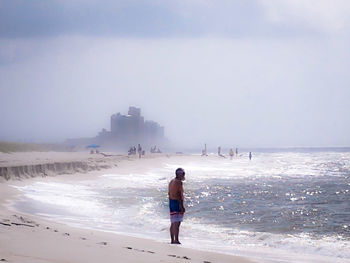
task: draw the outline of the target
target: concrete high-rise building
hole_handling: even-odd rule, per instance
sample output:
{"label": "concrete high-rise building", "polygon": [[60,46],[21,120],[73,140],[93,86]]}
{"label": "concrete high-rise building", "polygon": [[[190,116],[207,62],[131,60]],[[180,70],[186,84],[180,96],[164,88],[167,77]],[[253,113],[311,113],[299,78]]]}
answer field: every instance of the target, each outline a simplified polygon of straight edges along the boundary
{"label": "concrete high-rise building", "polygon": [[120,113],[113,114],[110,119],[110,131],[103,129],[96,137],[92,138],[68,139],[67,138],[66,143],[72,145],[80,145],[96,143],[102,146],[109,147],[112,149],[127,149],[131,146],[141,144],[147,148],[154,145],[163,146],[167,144],[164,134],[164,128],[154,121],[145,121],[143,116],[141,116],[141,108],[129,107],[128,114],[124,115]]}
{"label": "concrete high-rise building", "polygon": [[129,107],[128,114],[123,116],[120,112],[111,116],[111,131],[110,137],[114,138],[117,140],[121,140],[133,143],[139,142],[142,143],[152,144],[156,143],[164,138],[164,127],[161,127],[157,122],[153,121],[145,121],[143,116],[141,116],[141,109],[134,107]]}

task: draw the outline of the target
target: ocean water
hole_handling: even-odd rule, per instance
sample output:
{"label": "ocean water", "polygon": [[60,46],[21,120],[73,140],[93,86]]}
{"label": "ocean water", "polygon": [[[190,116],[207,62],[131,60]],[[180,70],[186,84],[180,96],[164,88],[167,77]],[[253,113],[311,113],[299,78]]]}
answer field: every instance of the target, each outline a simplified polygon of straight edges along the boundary
{"label": "ocean water", "polygon": [[182,167],[186,170],[186,180],[184,184],[187,212],[180,231],[180,240],[185,247],[203,249],[256,258],[265,262],[350,262],[350,151],[345,151],[285,151],[281,152],[265,152],[253,153],[253,158],[250,162],[245,152],[232,159],[218,157],[214,155],[207,157],[196,156],[180,163],[178,159],[170,158],[159,166],[143,173],[113,174],[106,174],[94,180],[63,182],[38,182],[19,188],[24,194],[22,200],[15,204],[17,209],[76,226],[96,229],[155,239],[164,242],[169,242],[169,216],[167,194],[167,184],[174,176],[175,168]]}

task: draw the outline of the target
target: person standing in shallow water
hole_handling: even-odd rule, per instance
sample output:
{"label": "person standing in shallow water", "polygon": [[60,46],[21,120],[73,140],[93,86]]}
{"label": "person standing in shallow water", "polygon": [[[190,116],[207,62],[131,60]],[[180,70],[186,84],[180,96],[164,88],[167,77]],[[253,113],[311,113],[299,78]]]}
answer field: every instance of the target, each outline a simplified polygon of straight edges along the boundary
{"label": "person standing in shallow water", "polygon": [[231,161],[234,155],[233,149],[231,148],[229,152],[230,157]]}
{"label": "person standing in shallow water", "polygon": [[183,220],[183,217],[185,212],[184,203],[183,205],[184,198],[183,183],[182,183],[185,179],[185,172],[183,168],[178,168],[175,172],[176,177],[170,181],[168,189],[169,200],[170,218],[171,224],[170,228],[171,244],[181,244],[179,241],[179,233],[180,225]]}
{"label": "person standing in shallow water", "polygon": [[252,158],[252,154],[253,153],[249,152],[249,157],[250,161]]}

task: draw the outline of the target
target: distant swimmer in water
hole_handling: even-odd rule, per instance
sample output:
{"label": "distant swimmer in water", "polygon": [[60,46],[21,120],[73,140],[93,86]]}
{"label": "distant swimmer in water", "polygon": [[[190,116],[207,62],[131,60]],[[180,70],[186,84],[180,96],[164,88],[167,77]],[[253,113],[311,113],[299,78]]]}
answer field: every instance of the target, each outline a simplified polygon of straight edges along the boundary
{"label": "distant swimmer in water", "polygon": [[229,152],[230,157],[231,161],[234,155],[233,149],[231,148]]}
{"label": "distant swimmer in water", "polygon": [[250,161],[252,158],[252,154],[253,153],[249,152],[249,157]]}
{"label": "distant swimmer in water", "polygon": [[207,148],[205,143],[205,146],[203,150],[202,151],[202,156],[208,156],[207,152]]}
{"label": "distant swimmer in water", "polygon": [[184,199],[183,183],[181,182],[185,180],[185,172],[183,168],[179,168],[175,171],[176,176],[169,184],[168,191],[169,199],[170,217],[171,225],[170,230],[171,240],[171,244],[181,244],[179,241],[179,231],[180,225],[183,220],[183,217],[185,212],[185,208],[183,203]]}

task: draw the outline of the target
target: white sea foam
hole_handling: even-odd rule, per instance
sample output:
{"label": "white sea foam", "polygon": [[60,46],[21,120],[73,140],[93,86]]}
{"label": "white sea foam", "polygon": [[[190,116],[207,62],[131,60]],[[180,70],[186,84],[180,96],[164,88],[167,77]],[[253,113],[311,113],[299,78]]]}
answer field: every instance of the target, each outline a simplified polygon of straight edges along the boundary
{"label": "white sea foam", "polygon": [[[232,159],[201,159],[185,163],[176,163],[171,160],[159,167],[142,174],[105,174],[97,180],[90,181],[59,183],[36,183],[18,188],[23,191],[28,202],[39,202],[65,209],[70,213],[56,215],[44,210],[37,213],[43,216],[78,226],[105,230],[137,236],[150,237],[159,240],[167,241],[169,224],[167,203],[167,184],[174,175],[174,170],[180,166],[185,168],[186,174],[185,190],[194,192],[196,187],[208,189],[199,191],[198,202],[203,202],[213,195],[212,187],[207,181],[220,180],[256,180],[257,184],[267,184],[265,179],[276,180],[290,176],[294,178],[312,178],[324,176],[339,176],[339,168],[349,172],[350,153],[274,153],[270,154],[262,153],[253,155],[253,161],[241,157]],[[181,229],[183,246],[200,249],[204,249],[239,255],[262,258],[267,262],[321,262],[350,262],[350,241],[341,235],[324,235],[316,237],[307,233],[275,233],[227,226],[223,220],[219,225],[212,221],[206,221],[206,210],[195,216],[189,206]],[[283,196],[293,202],[303,201],[302,196],[296,196],[290,191]],[[344,196],[350,193],[344,188]],[[223,211],[226,206],[219,204]],[[254,209],[249,212],[254,215]],[[350,226],[348,221],[344,226]],[[230,192],[228,196],[233,197]]]}

